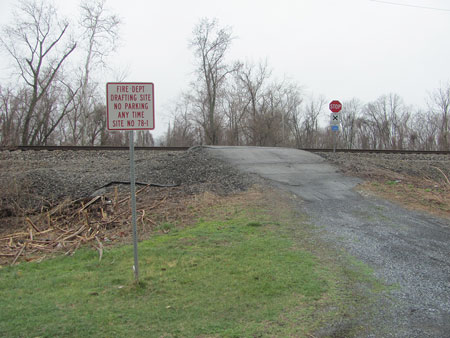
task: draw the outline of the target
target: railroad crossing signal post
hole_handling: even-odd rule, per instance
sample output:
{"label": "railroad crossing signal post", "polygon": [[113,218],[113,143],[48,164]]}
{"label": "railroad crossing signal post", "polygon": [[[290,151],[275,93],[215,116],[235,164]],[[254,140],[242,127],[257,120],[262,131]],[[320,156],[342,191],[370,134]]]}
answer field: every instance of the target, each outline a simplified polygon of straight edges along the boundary
{"label": "railroad crossing signal post", "polygon": [[106,89],[107,93],[107,130],[127,130],[129,135],[130,155],[130,186],[131,200],[132,218],[134,257],[134,263],[133,267],[136,283],[139,279],[138,252],[138,243],[136,215],[136,199],[135,176],[134,145],[134,130],[154,130],[154,87],[153,83],[107,83]]}
{"label": "railroad crossing signal post", "polygon": [[340,116],[339,112],[340,112],[342,108],[342,104],[337,100],[333,100],[329,105],[329,108],[332,112],[330,122],[332,132],[333,136],[333,153],[337,152],[336,151],[336,147],[337,139],[336,135],[339,130],[340,120]]}

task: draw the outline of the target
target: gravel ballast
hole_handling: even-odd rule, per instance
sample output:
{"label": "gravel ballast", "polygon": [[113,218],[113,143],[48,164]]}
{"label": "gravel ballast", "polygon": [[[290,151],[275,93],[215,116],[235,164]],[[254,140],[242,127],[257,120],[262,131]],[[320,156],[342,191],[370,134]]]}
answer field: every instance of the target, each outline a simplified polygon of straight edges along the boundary
{"label": "gravel ballast", "polygon": [[[67,198],[74,199],[86,198],[103,192],[100,188],[114,181],[130,182],[130,174],[129,151],[2,151],[0,155],[0,181],[2,197],[0,206],[4,214],[11,213],[11,206],[27,210],[40,208],[42,204],[49,205],[56,204]],[[195,194],[208,191],[220,194],[226,194],[247,189],[253,182],[253,178],[247,175],[243,175],[226,163],[209,157],[199,148],[188,151],[135,151],[135,169],[137,182],[167,185],[180,185],[185,194]],[[125,185],[120,185],[121,189],[130,189]]]}
{"label": "gravel ballast", "polygon": [[370,153],[346,153],[342,152],[334,153],[319,152],[318,155],[326,159],[340,168],[343,173],[364,178],[371,178],[400,179],[406,176],[415,177],[421,179],[427,179],[437,182],[445,182],[446,178],[450,178],[450,155],[428,154]]}

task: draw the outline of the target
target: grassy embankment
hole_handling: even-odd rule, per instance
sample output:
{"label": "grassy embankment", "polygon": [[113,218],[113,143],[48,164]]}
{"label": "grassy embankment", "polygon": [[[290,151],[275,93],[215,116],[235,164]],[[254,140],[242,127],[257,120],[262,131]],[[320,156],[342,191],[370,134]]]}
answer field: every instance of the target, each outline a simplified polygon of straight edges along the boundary
{"label": "grassy embankment", "polygon": [[381,286],[372,277],[369,269],[322,243],[304,217],[293,210],[287,197],[253,191],[238,196],[215,199],[207,208],[191,208],[196,221],[193,226],[183,227],[183,223],[163,225],[167,234],[156,234],[139,245],[140,269],[140,283],[134,283],[131,267],[133,259],[132,246],[108,247],[100,261],[96,250],[81,249],[72,257],[61,256],[38,263],[25,263],[0,269],[0,336],[5,337],[62,337],[67,336],[88,337],[140,336],[153,337],[233,337],[280,336],[311,337],[318,335],[351,336],[362,329],[359,314],[368,310],[371,298],[366,290],[379,291]]}

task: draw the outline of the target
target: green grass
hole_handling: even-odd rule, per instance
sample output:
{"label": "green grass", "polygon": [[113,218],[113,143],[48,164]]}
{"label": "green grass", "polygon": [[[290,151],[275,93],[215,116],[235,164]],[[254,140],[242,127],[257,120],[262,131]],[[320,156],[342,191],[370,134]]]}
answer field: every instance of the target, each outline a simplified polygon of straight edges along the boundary
{"label": "green grass", "polygon": [[[59,257],[38,263],[23,263],[17,266],[0,269],[0,336],[5,337],[93,337],[129,336],[134,337],[244,337],[263,336],[304,336],[334,322],[342,322],[342,318],[353,318],[359,305],[367,301],[350,287],[357,283],[371,284],[373,280],[368,271],[357,263],[347,262],[345,266],[328,256],[324,258],[303,246],[285,230],[290,227],[300,228],[304,221],[289,217],[276,217],[265,209],[233,206],[225,218],[221,212],[215,217],[206,217],[192,227],[179,230],[170,226],[171,232],[166,235],[159,235],[139,244],[140,283],[134,283],[132,270],[133,258],[131,245],[107,250],[99,263],[97,251],[87,249],[79,250],[73,257]],[[307,240],[306,232],[302,232],[302,240]]]}
{"label": "green grass", "polygon": [[394,186],[398,184],[400,182],[396,181],[391,180],[387,181],[386,180],[386,185],[389,185]]}

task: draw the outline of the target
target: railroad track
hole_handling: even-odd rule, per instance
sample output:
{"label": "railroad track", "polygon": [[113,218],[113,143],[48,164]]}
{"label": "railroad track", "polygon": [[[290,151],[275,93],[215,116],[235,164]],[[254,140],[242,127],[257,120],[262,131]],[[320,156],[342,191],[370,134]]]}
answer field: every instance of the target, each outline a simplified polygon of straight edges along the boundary
{"label": "railroad track", "polygon": [[[436,151],[414,150],[399,150],[377,149],[337,149],[334,151],[341,153],[370,153],[393,154],[435,154],[450,155],[450,151]],[[303,150],[313,152],[333,152],[333,149],[327,149],[307,148],[309,149],[304,148]]]}
{"label": "railroad track", "polygon": [[[19,150],[24,151],[40,151],[44,150],[49,151],[98,151],[121,150],[129,150],[129,146],[14,146],[12,147],[0,147],[0,151],[15,151]],[[185,151],[189,149],[189,147],[141,147],[135,146],[134,149],[137,150],[143,150],[166,151]]]}
{"label": "railroad track", "polygon": [[[49,151],[97,151],[120,150],[129,150],[129,147],[125,146],[15,146],[11,147],[0,147],[0,151],[15,151],[19,150],[24,151],[40,151],[44,150]],[[372,153],[395,154],[437,154],[450,155],[450,151],[434,151],[412,150],[390,150],[382,149],[384,150],[364,149],[336,149],[336,152],[343,153]],[[165,151],[185,151],[189,149],[189,147],[135,147],[135,150]],[[333,152],[333,149],[325,148],[326,149],[318,148],[300,148],[303,150],[313,152]]]}

